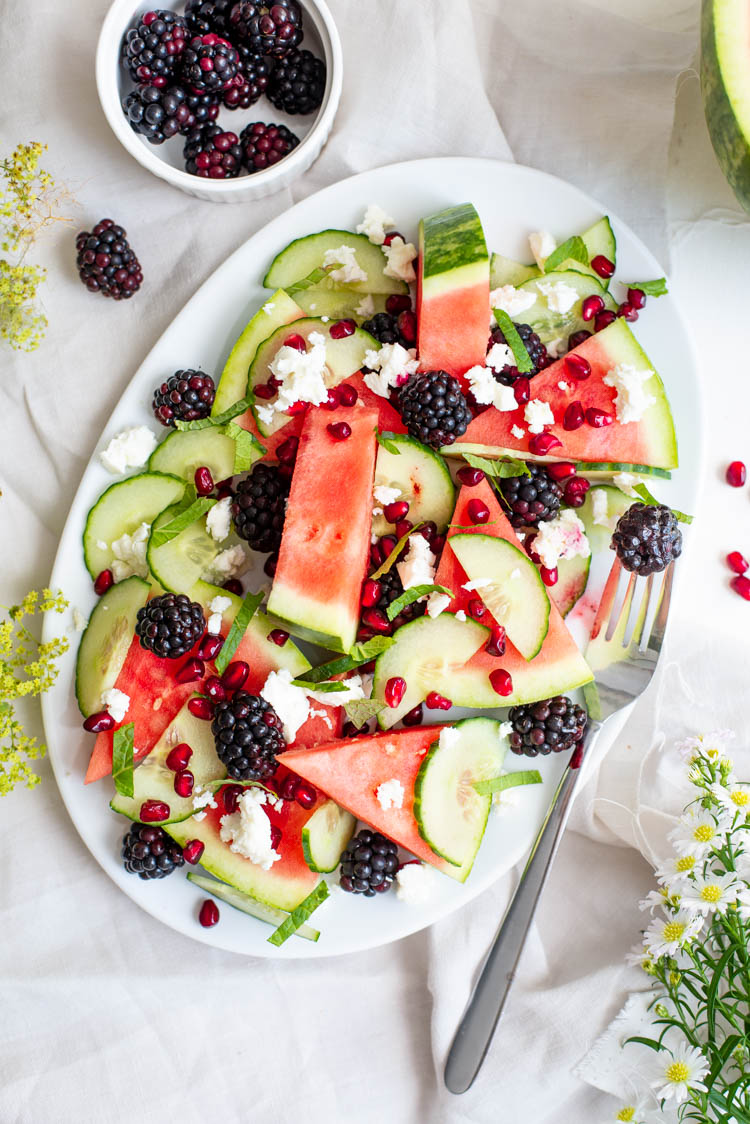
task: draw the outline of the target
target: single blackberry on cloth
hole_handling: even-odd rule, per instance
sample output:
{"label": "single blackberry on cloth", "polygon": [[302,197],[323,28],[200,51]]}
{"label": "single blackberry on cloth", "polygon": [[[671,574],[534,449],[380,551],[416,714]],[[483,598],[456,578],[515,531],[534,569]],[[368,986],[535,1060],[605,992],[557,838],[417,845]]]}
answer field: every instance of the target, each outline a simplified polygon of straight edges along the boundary
{"label": "single blackberry on cloth", "polygon": [[107,218],[95,225],[91,232],[80,232],[76,238],[77,264],[80,278],[89,290],[117,300],[130,298],[140,287],[143,277],[139,262],[127,239],[125,230]]}
{"label": "single blackberry on cloth", "polygon": [[205,178],[220,179],[237,177],[243,171],[243,151],[236,133],[226,131],[214,123],[209,123],[192,130],[187,136],[183,151],[186,169],[189,174]]}
{"label": "single blackberry on cloth", "polygon": [[326,68],[324,62],[314,56],[310,51],[304,49],[292,51],[276,64],[268,87],[267,96],[276,109],[289,114],[310,114],[319,108],[322,102],[326,83]]}
{"label": "single blackberry on cloth", "polygon": [[185,134],[195,125],[195,118],[190,109],[186,91],[177,85],[164,88],[146,85],[130,92],[122,101],[123,110],[133,130],[138,134],[143,135],[151,144],[161,144],[167,139],[179,133]]}
{"label": "single blackberry on cloth", "polygon": [[163,879],[185,863],[182,848],[160,827],[148,824],[134,823],[123,839],[121,853],[124,867],[127,872],[137,874],[142,880]]}
{"label": "single blackberry on cloth", "polygon": [[180,71],[182,78],[194,91],[218,94],[230,85],[238,72],[238,55],[236,49],[227,41],[212,33],[191,38],[183,53]]}
{"label": "single blackberry on cloth", "polygon": [[425,444],[435,448],[451,444],[466,431],[472,415],[458,380],[443,371],[431,371],[411,375],[398,394],[399,411],[403,422],[411,436]]}
{"label": "single blackberry on cloth", "polygon": [[[528,324],[513,323],[533,364],[533,370],[521,373],[515,365],[509,364],[494,373],[497,380],[506,385],[512,385],[518,377],[530,378],[552,364],[553,361],[539,337]],[[507,345],[507,340],[501,329],[498,327],[493,329],[490,335],[488,346],[488,351],[496,344]]]}
{"label": "single blackberry on cloth", "polygon": [[123,59],[134,82],[165,87],[176,71],[177,64],[183,54],[188,36],[187,24],[182,17],[171,11],[157,9],[145,13],[126,33],[122,51]]}
{"label": "single blackberry on cloth", "polygon": [[238,49],[239,57],[239,70],[233,82],[222,94],[223,105],[228,109],[247,109],[257,102],[268,86],[272,65],[266,57],[254,54],[241,45]]}
{"label": "single blackberry on cloth", "polygon": [[290,483],[286,475],[282,473],[278,466],[258,462],[253,467],[249,475],[237,484],[232,509],[236,533],[255,550],[262,553],[273,553],[280,547]]}
{"label": "single blackberry on cloth", "polygon": [[549,699],[510,708],[508,718],[513,728],[509,736],[510,749],[516,754],[529,756],[546,755],[552,752],[563,752],[572,748],[582,740],[588,719],[587,711],[564,695]]}
{"label": "single blackberry on cloth", "polygon": [[495,481],[495,486],[506,506],[509,520],[514,528],[523,528],[551,520],[556,516],[560,508],[562,499],[562,490],[543,465],[531,462],[526,465],[529,475],[502,478]]}
{"label": "single blackberry on cloth", "polygon": [[230,699],[216,705],[211,726],[218,755],[231,778],[237,780],[264,779],[273,775],[277,767],[276,755],[285,751],[286,745],[281,730],[281,723],[273,707],[264,699],[240,690],[234,693]]}
{"label": "single blackberry on cloth", "polygon": [[647,505],[637,501],[618,520],[612,539],[612,546],[625,569],[642,576],[663,571],[682,551],[682,535],[676,517],[667,505]]}
{"label": "single blackberry on cloth", "polygon": [[275,164],[289,153],[300,143],[299,138],[284,125],[266,124],[259,122],[253,122],[245,127],[240,134],[240,141],[243,151],[244,164],[250,174],[260,171]]}
{"label": "single blackberry on cloth", "polygon": [[377,832],[366,829],[361,831],[350,842],[347,848],[341,855],[340,873],[340,886],[344,891],[370,897],[389,891],[399,866],[397,844]]}
{"label": "single blackberry on cloth", "polygon": [[232,37],[258,54],[267,55],[278,59],[282,58],[297,46],[303,39],[302,20],[302,10],[297,0],[240,0],[232,6],[229,18],[230,25],[229,32]]}
{"label": "single blackberry on cloth", "polygon": [[212,33],[227,39],[229,28],[229,14],[235,0],[187,0],[185,11],[185,20],[188,28],[193,36]]}
{"label": "single blackberry on cloth", "polygon": [[189,369],[177,371],[154,391],[152,406],[156,418],[165,426],[174,426],[177,421],[190,421],[204,418],[209,416],[215,397],[215,387],[214,380],[202,371]]}
{"label": "single blackberry on cloth", "polygon": [[175,659],[185,655],[200,639],[205,629],[205,620],[202,605],[191,601],[187,595],[167,593],[150,599],[137,613],[135,632],[142,647],[162,658]]}

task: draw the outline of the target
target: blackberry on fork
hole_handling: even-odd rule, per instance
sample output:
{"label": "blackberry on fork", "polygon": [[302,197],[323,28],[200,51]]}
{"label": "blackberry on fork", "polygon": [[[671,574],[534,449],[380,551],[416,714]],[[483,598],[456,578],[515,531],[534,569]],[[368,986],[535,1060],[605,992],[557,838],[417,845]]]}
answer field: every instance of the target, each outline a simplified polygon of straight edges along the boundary
{"label": "blackberry on fork", "polygon": [[626,570],[644,576],[663,571],[673,560],[680,556],[682,549],[682,534],[673,511],[665,505],[648,505],[637,501],[619,518],[613,534],[611,546],[616,552]]}

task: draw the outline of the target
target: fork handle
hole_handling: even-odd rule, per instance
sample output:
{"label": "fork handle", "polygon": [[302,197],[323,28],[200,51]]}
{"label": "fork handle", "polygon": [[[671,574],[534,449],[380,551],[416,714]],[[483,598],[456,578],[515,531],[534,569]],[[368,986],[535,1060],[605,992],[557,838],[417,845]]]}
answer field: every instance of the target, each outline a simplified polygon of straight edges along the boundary
{"label": "fork handle", "polygon": [[[581,770],[568,765],[555,793],[518,885],[505,914],[453,1041],[446,1064],[444,1077],[447,1088],[454,1094],[463,1093],[471,1086],[484,1060],[513,982],[518,964],[533,917],[561,838],[577,781]],[[583,743],[584,752],[590,746],[602,724],[590,721]]]}

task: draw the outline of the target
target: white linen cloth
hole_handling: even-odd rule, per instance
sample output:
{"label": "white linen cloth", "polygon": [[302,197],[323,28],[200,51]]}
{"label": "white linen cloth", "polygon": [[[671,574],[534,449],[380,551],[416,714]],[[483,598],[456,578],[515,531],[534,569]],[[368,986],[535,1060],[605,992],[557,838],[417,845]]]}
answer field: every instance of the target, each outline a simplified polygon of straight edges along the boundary
{"label": "white linen cloth", "polygon": [[422,934],[374,952],[311,964],[249,960],[194,944],[143,914],[107,880],[83,846],[60,801],[47,763],[38,790],[19,790],[2,802],[0,1112],[2,1124],[144,1121],[309,1121],[575,1123],[612,1119],[614,1100],[582,1083],[572,1070],[639,980],[622,962],[643,921],[636,902],[650,888],[648,863],[664,839],[664,811],[676,810],[670,775],[662,769],[662,735],[726,724],[748,732],[740,689],[747,608],[730,590],[720,561],[726,549],[748,549],[738,536],[747,498],[721,484],[721,461],[747,452],[746,423],[737,407],[744,392],[741,284],[750,235],[712,159],[694,81],[685,83],[672,150],[668,226],[665,222],[666,163],[676,77],[690,62],[697,39],[697,3],[629,3],[571,1],[424,0],[332,1],[347,60],[344,93],[334,131],[319,161],[290,190],[254,204],[218,208],[172,190],[134,164],[109,132],[96,99],[92,57],[106,3],[0,0],[4,94],[0,117],[3,153],[23,139],[47,141],[49,169],[72,187],[80,203],[75,229],[110,213],[129,230],[147,276],[143,293],[117,305],[86,294],[75,276],[72,230],[40,246],[35,257],[50,269],[43,295],[50,322],[45,344],[31,356],[2,351],[0,600],[9,605],[48,578],[58,536],[83,467],[112,407],[148,349],[203,279],[242,241],[293,201],[353,171],[417,156],[467,154],[518,160],[565,176],[610,203],[660,253],[672,242],[674,289],[690,309],[706,372],[707,476],[661,684],[640,705],[614,752],[582,792],[534,927],[506,1015],[475,1088],[454,1099],[441,1086],[445,1051],[515,878],[511,874],[464,910]]}

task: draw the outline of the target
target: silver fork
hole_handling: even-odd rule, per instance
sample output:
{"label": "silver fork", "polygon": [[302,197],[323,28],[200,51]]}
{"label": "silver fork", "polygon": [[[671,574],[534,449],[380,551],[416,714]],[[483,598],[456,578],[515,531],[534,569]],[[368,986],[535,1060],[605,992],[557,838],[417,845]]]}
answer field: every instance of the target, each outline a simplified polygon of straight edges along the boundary
{"label": "silver fork", "polygon": [[622,568],[619,560],[615,560],[605,585],[585,656],[596,678],[585,692],[589,713],[589,722],[581,751],[575,751],[556,790],[517,887],[506,912],[453,1041],[445,1067],[445,1085],[456,1095],[470,1088],[484,1060],[509,993],[541,893],[562,836],[580,769],[582,753],[589,751],[604,722],[640,696],[648,684],[656,667],[665,632],[673,582],[673,563],[655,583],[653,575],[641,580],[631,573],[621,602],[617,598]]}

